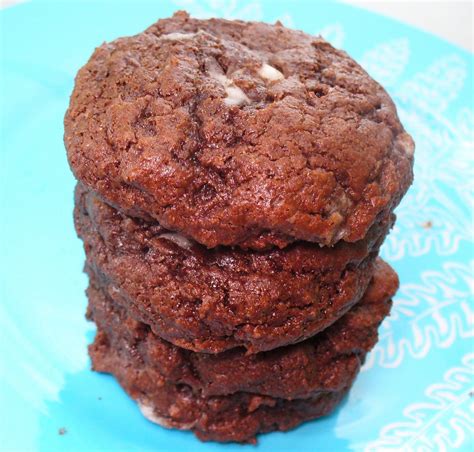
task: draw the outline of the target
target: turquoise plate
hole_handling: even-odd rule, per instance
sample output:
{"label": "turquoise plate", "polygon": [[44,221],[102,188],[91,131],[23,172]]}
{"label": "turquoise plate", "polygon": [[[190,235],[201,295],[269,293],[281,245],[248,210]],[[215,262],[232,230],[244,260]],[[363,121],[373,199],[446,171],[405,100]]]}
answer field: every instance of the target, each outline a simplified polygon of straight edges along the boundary
{"label": "turquoise plate", "polygon": [[192,433],[166,430],[145,420],[112,377],[91,372],[86,347],[94,335],[93,326],[84,320],[86,279],[82,272],[84,253],[73,229],[72,217],[74,180],[68,168],[63,143],[63,117],[76,72],[99,43],[139,32],[157,19],[183,7],[197,17],[212,16],[281,22],[314,34],[321,33],[336,46],[344,48],[386,87],[398,105],[401,119],[417,143],[414,185],[398,209],[398,222],[384,246],[382,255],[398,270],[402,282],[391,316],[380,328],[380,339],[346,400],[331,416],[302,425],[289,433],[273,433],[259,437],[258,451],[300,450],[473,450],[473,262],[474,256],[472,218],[474,194],[473,56],[435,37],[386,18],[341,4],[306,1],[169,0],[159,1],[44,2],[35,0],[1,10],[1,170],[0,411],[0,450],[80,450],[231,451],[254,450],[252,446],[201,444]]}

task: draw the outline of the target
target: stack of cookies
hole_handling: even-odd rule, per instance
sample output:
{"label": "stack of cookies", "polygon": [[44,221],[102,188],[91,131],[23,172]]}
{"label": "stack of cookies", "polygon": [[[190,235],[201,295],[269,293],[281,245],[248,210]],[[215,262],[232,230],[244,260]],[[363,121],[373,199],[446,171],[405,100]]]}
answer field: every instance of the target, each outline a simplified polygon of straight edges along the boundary
{"label": "stack of cookies", "polygon": [[86,250],[86,271],[89,276],[88,315],[97,325],[97,337],[89,349],[95,371],[112,373],[149,419],[164,426],[192,430],[203,440],[252,442],[258,432],[289,429],[300,423],[329,413],[348,392],[368,351],[376,344],[378,326],[387,314],[399,281],[393,270],[376,256],[394,220],[393,211],[412,181],[413,142],[400,123],[389,95],[343,52],[335,49],[322,39],[277,25],[236,21],[192,19],[182,11],[169,19],[161,20],[141,34],[101,45],[79,72],[65,121],[65,141],[71,166],[77,178],[75,224]]}

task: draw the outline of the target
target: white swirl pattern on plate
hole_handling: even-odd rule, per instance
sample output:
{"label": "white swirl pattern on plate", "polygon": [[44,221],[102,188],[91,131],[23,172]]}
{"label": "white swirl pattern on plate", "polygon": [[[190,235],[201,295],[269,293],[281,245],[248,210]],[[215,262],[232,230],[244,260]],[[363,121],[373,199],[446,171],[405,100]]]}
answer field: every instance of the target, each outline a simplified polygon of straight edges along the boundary
{"label": "white swirl pattern on plate", "polygon": [[406,38],[400,38],[385,43],[381,43],[364,54],[360,63],[379,83],[386,87],[390,87],[396,84],[400,77],[404,72],[409,60],[410,52],[409,40]]}
{"label": "white swirl pattern on plate", "polygon": [[452,367],[444,375],[443,382],[431,384],[425,391],[426,400],[411,404],[403,410],[404,420],[389,424],[382,429],[378,439],[368,444],[365,449],[366,452],[395,451],[438,451],[442,452],[456,449],[463,445],[468,437],[474,434],[474,426],[472,420],[473,405],[471,400],[474,388],[474,353],[469,353],[463,357],[461,366]]}
{"label": "white swirl pattern on plate", "polygon": [[[392,261],[401,259],[405,256],[420,256],[428,253],[434,249],[438,255],[450,255],[456,253],[462,241],[472,242],[472,220],[471,209],[474,204],[474,141],[472,132],[474,124],[474,115],[471,108],[461,107],[455,116],[455,124],[444,114],[450,102],[456,101],[467,77],[467,62],[457,55],[446,55],[392,90],[402,121],[406,128],[413,136],[416,142],[415,163],[415,183],[397,210],[397,226],[389,237],[382,253],[383,257]],[[377,56],[380,52],[368,51],[363,59],[366,63],[369,73],[384,75],[385,59]],[[390,54],[394,54],[400,45],[398,40],[385,47],[381,45]],[[397,66],[397,72],[402,75],[403,69]]]}
{"label": "white swirl pattern on plate", "polygon": [[424,271],[421,276],[421,284],[406,283],[402,284],[393,306],[391,315],[382,324],[379,331],[379,341],[369,355],[363,370],[367,370],[376,364],[381,367],[392,368],[398,367],[407,355],[415,359],[422,359],[429,353],[432,348],[448,348],[458,339],[466,339],[474,337],[474,313],[472,309],[472,296],[474,288],[474,261],[468,265],[464,265],[457,262],[444,263],[442,272],[434,271]]}
{"label": "white swirl pattern on plate", "polygon": [[320,35],[334,46],[334,47],[341,48],[343,47],[345,36],[344,27],[339,23],[333,23],[327,25],[318,31],[319,36]]}

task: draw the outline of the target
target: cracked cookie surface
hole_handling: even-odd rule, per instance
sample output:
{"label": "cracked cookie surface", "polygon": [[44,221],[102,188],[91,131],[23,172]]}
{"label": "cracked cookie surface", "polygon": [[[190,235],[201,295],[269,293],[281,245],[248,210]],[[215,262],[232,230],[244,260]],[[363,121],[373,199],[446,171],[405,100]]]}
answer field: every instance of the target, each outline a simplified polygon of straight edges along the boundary
{"label": "cracked cookie surface", "polygon": [[335,49],[323,39],[277,25],[216,19],[196,20],[181,12],[168,19],[161,20],[142,33],[101,45],[78,74],[65,121],[65,141],[71,166],[77,178],[108,202],[126,213],[150,221],[155,220],[168,229],[179,232],[210,248],[220,245],[229,245],[258,250],[276,246],[281,248],[298,239],[331,246],[340,241],[354,242],[362,239],[381,215],[388,215],[399,202],[412,180],[413,142],[399,122],[394,104],[383,88],[374,81],[345,53]]}

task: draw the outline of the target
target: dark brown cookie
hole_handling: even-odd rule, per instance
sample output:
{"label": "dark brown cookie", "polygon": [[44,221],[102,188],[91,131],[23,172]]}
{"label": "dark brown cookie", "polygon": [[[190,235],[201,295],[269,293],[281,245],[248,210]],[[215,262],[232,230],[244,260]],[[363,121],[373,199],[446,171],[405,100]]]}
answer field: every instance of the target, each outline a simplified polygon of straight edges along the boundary
{"label": "dark brown cookie", "polygon": [[196,20],[182,12],[158,22],[143,33],[100,46],[78,74],[65,121],[65,140],[69,161],[76,177],[122,211],[149,220],[154,219],[169,230],[178,231],[209,247],[220,245],[238,245],[244,248],[261,249],[275,245],[282,247],[297,239],[333,246],[339,240],[354,242],[362,239],[381,216],[387,216],[398,203],[412,181],[413,141],[400,124],[394,104],[382,87],[345,53],[335,49],[323,39],[277,25],[216,19]]}
{"label": "dark brown cookie", "polygon": [[331,249],[299,241],[281,250],[277,249],[261,252],[219,247],[211,250],[160,227],[157,223],[150,225],[142,221],[128,217],[99,200],[93,193],[79,186],[76,192],[75,222],[79,236],[84,240],[87,259],[86,270],[105,286],[113,298],[133,313],[136,318],[150,325],[154,333],[178,346],[197,351],[215,353],[238,346],[244,346],[252,352],[267,350],[303,340],[324,329],[344,314],[363,294],[371,278],[373,263],[391,222],[385,219],[374,226],[364,240],[351,244],[341,242]]}
{"label": "dark brown cookie", "polygon": [[372,348],[377,339],[377,328],[390,311],[391,299],[398,285],[397,274],[386,264],[379,260],[373,279],[363,299],[332,326],[310,339],[298,344],[252,355],[245,354],[245,350],[234,350],[215,355],[191,352],[172,345],[153,334],[148,326],[133,319],[92,281],[89,291],[89,316],[98,324],[98,332],[94,343],[89,348],[95,370],[114,374],[130,395],[140,403],[143,413],[152,420],[168,427],[192,429],[202,438],[223,441],[249,441],[259,432],[278,429],[285,430],[307,420],[326,414],[348,390],[356,376],[367,352]]}
{"label": "dark brown cookie", "polygon": [[204,397],[192,392],[188,385],[177,385],[160,380],[156,372],[149,370],[140,363],[139,358],[122,354],[102,343],[100,352],[92,355],[94,370],[113,374],[128,394],[136,400],[143,415],[151,421],[164,427],[193,431],[199,439],[207,441],[256,443],[256,434],[278,430],[285,431],[293,428],[305,421],[321,417],[331,412],[347,393],[350,387],[346,387],[334,392],[324,391],[304,399],[282,399],[242,392],[226,396],[218,396]]}
{"label": "dark brown cookie", "polygon": [[286,399],[301,398],[323,391],[337,391],[349,385],[358,370],[364,356],[377,342],[377,327],[389,312],[392,298],[398,286],[397,274],[384,261],[378,260],[373,278],[361,301],[330,327],[312,338],[297,344],[251,355],[245,353],[245,349],[235,349],[218,354],[197,353],[174,346],[152,333],[149,326],[134,319],[102,289],[97,281],[92,280],[88,292],[89,301],[88,318],[95,321],[99,330],[95,344],[91,348],[91,353],[101,353],[103,343],[115,350],[128,350],[140,356],[146,366],[154,370],[166,380],[178,384],[185,384],[206,397],[229,394],[242,391]]}

